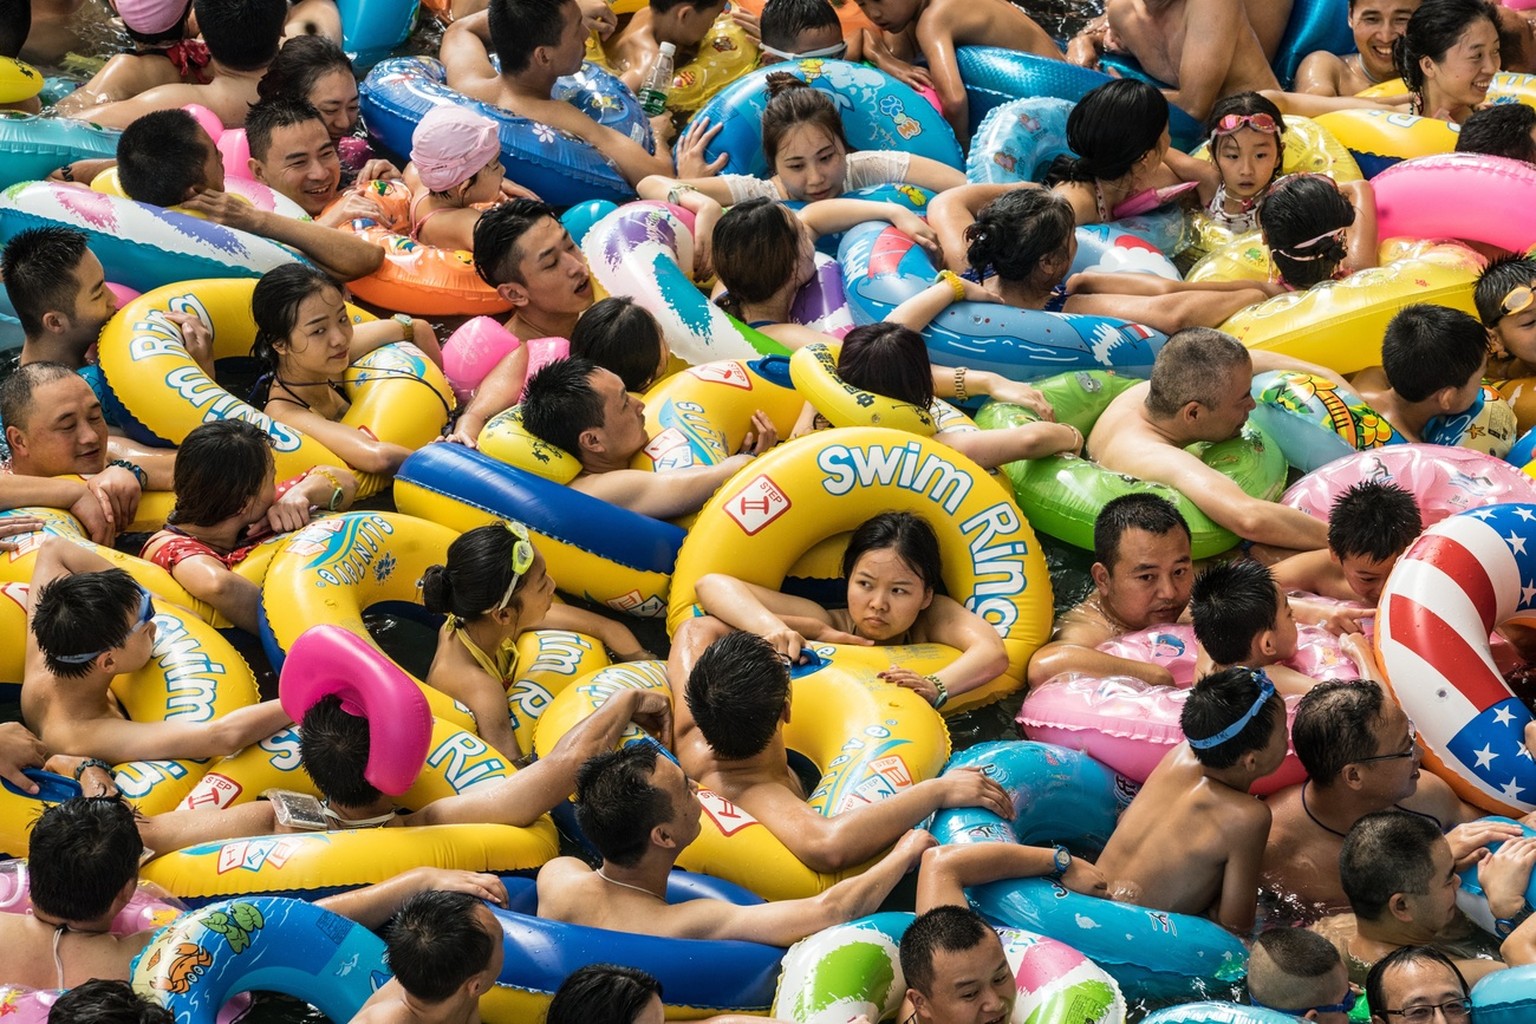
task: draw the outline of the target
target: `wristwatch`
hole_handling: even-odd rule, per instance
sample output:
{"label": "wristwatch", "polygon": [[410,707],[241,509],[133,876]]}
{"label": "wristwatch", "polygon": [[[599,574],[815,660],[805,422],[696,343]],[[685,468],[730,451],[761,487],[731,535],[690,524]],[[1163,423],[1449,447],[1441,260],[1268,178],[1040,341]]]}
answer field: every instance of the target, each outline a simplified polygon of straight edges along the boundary
{"label": "wristwatch", "polygon": [[414,338],[414,318],[407,314],[400,313],[392,316],[391,318],[402,327],[404,333],[403,342],[411,342]]}
{"label": "wristwatch", "polygon": [[1069,850],[1060,844],[1053,846],[1053,871],[1051,877],[1058,880],[1069,870],[1073,858]]}

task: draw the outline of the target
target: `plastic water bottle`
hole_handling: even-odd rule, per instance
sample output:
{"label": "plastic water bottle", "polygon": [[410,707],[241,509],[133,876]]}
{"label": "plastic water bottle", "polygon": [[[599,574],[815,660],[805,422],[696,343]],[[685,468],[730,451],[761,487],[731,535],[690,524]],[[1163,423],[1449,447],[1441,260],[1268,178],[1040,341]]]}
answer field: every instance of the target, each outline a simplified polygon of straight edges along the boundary
{"label": "plastic water bottle", "polygon": [[646,79],[638,92],[638,98],[645,113],[650,117],[664,113],[666,109],[668,92],[673,83],[675,44],[663,41],[660,45],[660,51]]}

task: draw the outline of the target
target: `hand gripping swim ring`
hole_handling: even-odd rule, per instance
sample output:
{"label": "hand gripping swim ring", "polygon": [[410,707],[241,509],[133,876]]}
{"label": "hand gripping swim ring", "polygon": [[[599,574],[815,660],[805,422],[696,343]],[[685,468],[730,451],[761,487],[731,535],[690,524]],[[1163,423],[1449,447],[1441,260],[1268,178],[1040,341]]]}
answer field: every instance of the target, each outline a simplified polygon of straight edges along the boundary
{"label": "hand gripping swim ring", "polygon": [[1511,210],[1530,209],[1536,202],[1536,167],[1522,160],[1471,153],[1449,153],[1406,160],[1380,173],[1372,182],[1376,197],[1379,237],[1458,238],[1469,239],[1521,253],[1536,242],[1536,228],[1524,217],[1510,217]]}
{"label": "hand gripping swim ring", "polygon": [[1372,179],[1391,166],[1405,159],[1453,152],[1460,126],[1434,118],[1376,108],[1361,108],[1333,111],[1319,115],[1315,120],[1349,150],[1366,179]]}
{"label": "hand gripping swim ring", "polygon": [[[634,197],[634,190],[616,167],[592,145],[544,124],[513,115],[501,108],[469,98],[446,85],[446,72],[441,62],[425,57],[397,57],[380,62],[359,86],[360,109],[371,134],[396,154],[409,154],[415,126],[431,107],[450,104],[465,107],[499,124],[503,164],[509,178],[532,189],[546,201],[561,206],[598,198],[622,201]],[[553,98],[567,100],[598,122],[633,138],[649,149],[653,146],[649,124],[633,94],[613,75],[587,63],[577,74],[558,79]]]}
{"label": "hand gripping swim ring", "polygon": [[[829,818],[855,805],[876,801],[938,774],[949,754],[949,736],[942,720],[917,693],[880,681],[875,675],[893,663],[889,653],[876,664],[849,656],[855,648],[809,645],[816,661],[792,667],[791,718],[783,730],[785,745],[811,761],[823,774],[806,802],[816,812]],[[816,872],[805,866],[764,826],[745,811],[708,790],[702,790],[701,834],[680,855],[677,866],[726,879],[773,901],[811,896],[868,868],[867,862],[835,873]],[[664,662],[634,662],[602,669],[565,690],[545,713],[536,732],[535,749],[542,756],[617,690],[632,687],[671,695]],[[934,648],[911,647],[899,652],[899,661],[918,673],[933,671],[941,663]],[[643,734],[632,725],[620,742],[636,740]]]}
{"label": "hand gripping swim ring", "polygon": [[1532,713],[1512,693],[1490,657],[1488,635],[1503,622],[1529,623],[1536,600],[1536,545],[1528,544],[1529,522],[1536,520],[1536,503],[1492,505],[1456,515],[1431,526],[1408,548],[1389,577],[1379,601],[1375,640],[1378,661],[1394,696],[1419,729],[1425,765],[1446,780],[1463,799],[1492,812],[1519,817],[1536,807],[1536,763],[1523,752],[1522,731]]}
{"label": "hand gripping swim ring", "polygon": [[787,72],[829,95],[842,117],[846,137],[851,150],[896,150],[930,158],[959,169],[963,164],[962,150],[944,117],[910,87],[875,68],[839,60],[807,59],[777,63],[746,75],[717,94],[696,113],[694,122],[706,117],[722,130],[705,152],[707,162],[726,154],[728,160],[722,172],[767,177],[773,173],[762,148],[762,118],[768,104],[766,79],[772,73]]}
{"label": "hand gripping swim ring", "polygon": [[185,915],[160,930],[132,962],[132,982],[135,992],[163,1005],[183,1024],[213,1024],[221,1007],[232,995],[257,989],[281,992],[308,1001],[333,1020],[349,1020],[390,975],[383,941],[361,925],[301,900],[260,897],[217,902]]}
{"label": "hand gripping swim ring", "polygon": [[[1093,550],[1093,524],[1104,503],[1124,494],[1140,492],[1156,493],[1174,503],[1190,527],[1193,557],[1202,558],[1228,550],[1240,539],[1204,514],[1195,501],[1166,485],[1108,471],[1089,459],[1066,454],[1005,464],[1002,468],[1022,509],[1034,528],[1085,550]],[[1283,456],[1264,430],[1250,421],[1239,436],[1219,443],[1199,443],[1186,449],[1255,497],[1272,501],[1283,489],[1286,470]],[[1049,378],[1037,384],[1051,403],[1058,421],[1076,426],[1085,438],[1112,400],[1139,382],[1100,371],[1082,371]],[[1006,428],[1038,421],[1039,416],[1027,408],[991,402],[977,413],[977,423],[984,429]]]}
{"label": "hand gripping swim ring", "polygon": [[[669,632],[694,614],[695,584],[705,572],[722,572],[768,588],[778,588],[801,554],[824,540],[855,528],[875,509],[912,512],[924,516],[938,535],[948,595],[996,627],[1008,652],[1008,669],[996,680],[952,698],[944,710],[951,714],[995,700],[1020,686],[1029,656],[1049,637],[1052,601],[1049,574],[1034,532],[1009,495],[978,465],[936,440],[881,428],[846,428],[819,432],[784,444],[762,456],[721,488],[701,511],[679,553],[668,609]],[[897,647],[847,648],[853,658],[860,652],[883,669]]]}
{"label": "hand gripping swim ring", "polygon": [[[922,332],[935,365],[962,365],[996,372],[1013,379],[1027,380],[1075,369],[1111,369],[1137,376],[1146,376],[1166,336],[1147,327],[1107,317],[1025,310],[999,304],[956,302],[941,313]],[[908,236],[880,221],[854,227],[845,235],[839,254],[847,297],[856,323],[879,322],[906,299],[928,287],[936,274],[929,255]]]}
{"label": "hand gripping swim ring", "polygon": [[[899,944],[915,915],[904,913],[880,913],[828,928],[796,943],[784,956],[783,970],[771,1017],[803,1024],[842,1024],[861,1015],[870,1020],[888,1019],[900,1009],[907,986],[900,964]],[[1126,1013],[1125,1000],[1113,978],[1080,953],[1061,942],[1023,930],[998,927],[997,932],[1018,991],[1010,1021],[1014,1024],[1067,1024],[1123,1024]]]}
{"label": "hand gripping swim ring", "polygon": [[[285,479],[322,464],[344,465],[344,460],[301,431],[280,423],[232,395],[207,376],[186,351],[179,327],[165,317],[166,310],[196,314],[211,331],[214,360],[247,356],[256,329],[249,302],[256,282],[249,280],[201,280],[155,289],[122,308],[104,329],[99,344],[100,365],[131,420],[123,426],[130,436],[152,445],[178,444],[199,424],[215,419],[240,418],[261,426],[272,438],[278,478]],[[415,449],[435,438],[447,420],[453,397],[443,373],[411,343],[383,345],[350,366],[344,383],[351,406],[340,422],[367,431],[379,439]],[[359,497],[369,496],[388,486],[388,478],[358,472]],[[355,323],[372,317],[349,305]]]}
{"label": "hand gripping swim ring", "polygon": [[63,118],[46,118],[14,111],[0,111],[0,188],[8,188],[18,183],[41,180],[58,167],[82,159],[114,159],[121,132],[82,121]]}
{"label": "hand gripping swim ring", "polygon": [[343,711],[369,719],[370,751],[363,778],[389,796],[402,794],[412,786],[428,754],[433,718],[420,686],[391,662],[375,657],[376,650],[358,635],[335,625],[320,624],[305,630],[291,646],[280,679],[282,707],[296,723],[321,698],[334,694],[341,698]]}
{"label": "hand gripping swim ring", "polygon": [[1308,474],[1289,488],[1280,501],[1326,522],[1335,499],[1350,487],[1363,482],[1390,482],[1413,494],[1426,528],[1453,514],[1490,505],[1517,502],[1536,502],[1536,481],[1502,459],[1470,449],[1418,443],[1407,443],[1346,455]]}
{"label": "hand gripping swim ring", "polygon": [[[1116,979],[1128,1001],[1187,998],[1226,988],[1244,977],[1247,953],[1241,941],[1208,919],[1147,909],[1070,892],[1047,878],[1028,878],[987,884],[969,890],[970,901],[990,921],[1043,934],[1077,949]],[[1136,786],[1081,753],[1048,744],[1025,742],[991,742],[974,746],[952,758],[945,771],[978,767],[1008,790],[1019,813],[1011,823],[977,808],[939,811],[930,830],[941,843],[1015,842],[1031,844],[1059,842],[1080,850],[1099,849],[1107,840],[1119,811],[1129,803]]]}

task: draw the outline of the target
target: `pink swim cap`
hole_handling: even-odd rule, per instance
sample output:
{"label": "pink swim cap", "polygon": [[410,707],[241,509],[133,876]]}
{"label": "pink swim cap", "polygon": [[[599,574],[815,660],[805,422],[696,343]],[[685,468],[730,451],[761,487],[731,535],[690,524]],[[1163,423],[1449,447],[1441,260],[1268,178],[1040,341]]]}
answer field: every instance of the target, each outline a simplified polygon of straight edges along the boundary
{"label": "pink swim cap", "polygon": [[169,31],[184,17],[192,0],[116,0],[117,13],[128,29],[144,35],[155,35]]}
{"label": "pink swim cap", "polygon": [[415,129],[410,157],[424,186],[436,192],[445,191],[467,181],[488,164],[500,151],[498,127],[490,119],[454,105],[442,105],[431,108]]}

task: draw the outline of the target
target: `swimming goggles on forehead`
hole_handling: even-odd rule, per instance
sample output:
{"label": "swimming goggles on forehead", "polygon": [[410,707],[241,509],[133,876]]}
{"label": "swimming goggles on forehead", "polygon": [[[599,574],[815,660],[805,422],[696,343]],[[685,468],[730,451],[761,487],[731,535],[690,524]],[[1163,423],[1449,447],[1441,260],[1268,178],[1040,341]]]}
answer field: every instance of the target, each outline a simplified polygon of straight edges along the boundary
{"label": "swimming goggles on forehead", "polygon": [[507,588],[499,601],[486,612],[497,612],[506,608],[517,586],[533,564],[535,553],[527,528],[523,524],[509,521],[502,521],[501,525],[515,538],[511,553],[512,576]]}
{"label": "swimming goggles on forehead", "polygon": [[1249,709],[1234,723],[1212,736],[1200,739],[1186,737],[1191,748],[1201,750],[1213,748],[1225,743],[1234,738],[1246,728],[1276,694],[1273,683],[1262,670],[1250,670],[1252,677],[1259,685],[1259,691],[1256,699]]}
{"label": "swimming goggles on forehead", "polygon": [[846,54],[848,47],[848,41],[844,40],[834,45],[801,52],[792,52],[780,50],[763,43],[759,43],[759,49],[763,52],[784,61],[792,61],[814,59],[842,59]]}
{"label": "swimming goggles on forehead", "polygon": [[1268,113],[1259,112],[1251,114],[1228,114],[1218,120],[1212,133],[1213,136],[1223,136],[1232,134],[1243,128],[1247,127],[1264,134],[1278,135],[1280,131],[1280,124]]}
{"label": "swimming goggles on forehead", "polygon": [[1528,285],[1522,285],[1511,290],[1501,301],[1500,307],[1504,316],[1510,316],[1521,312],[1531,307],[1536,301],[1536,290]]}
{"label": "swimming goggles on forehead", "polygon": [[[128,631],[128,636],[146,626],[154,618],[155,610],[150,592],[139,586],[140,604],[135,622]],[[76,665],[86,664],[115,648],[110,647],[88,653],[54,656],[53,660],[61,664]]]}

